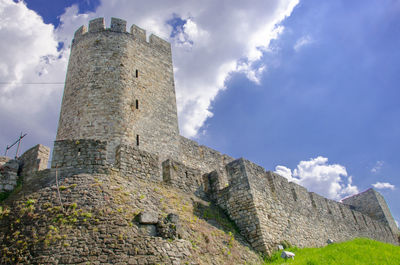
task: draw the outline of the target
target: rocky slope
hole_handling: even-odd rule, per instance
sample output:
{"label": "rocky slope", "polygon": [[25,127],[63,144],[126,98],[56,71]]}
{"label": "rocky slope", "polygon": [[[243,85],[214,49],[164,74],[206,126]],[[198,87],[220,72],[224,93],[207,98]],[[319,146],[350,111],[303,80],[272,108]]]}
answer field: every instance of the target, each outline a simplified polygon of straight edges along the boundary
{"label": "rocky slope", "polygon": [[1,204],[0,219],[1,264],[155,264],[261,264],[261,259],[238,233],[236,228],[219,209],[208,202],[174,188],[156,183],[141,180],[129,181],[115,172],[107,175],[97,175],[81,174],[66,178],[60,177],[58,188],[55,179],[47,174],[40,174],[23,185],[22,189],[16,192]]}

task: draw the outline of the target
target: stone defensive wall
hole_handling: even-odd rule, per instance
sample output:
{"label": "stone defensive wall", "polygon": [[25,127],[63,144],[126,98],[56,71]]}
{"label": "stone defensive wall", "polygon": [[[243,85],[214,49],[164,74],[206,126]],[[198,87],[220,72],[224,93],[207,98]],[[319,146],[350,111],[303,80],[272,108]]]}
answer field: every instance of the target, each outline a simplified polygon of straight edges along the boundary
{"label": "stone defensive wall", "polygon": [[65,86],[56,140],[94,139],[107,142],[108,162],[114,163],[116,147],[122,143],[133,146],[159,156],[162,162],[170,157],[174,159],[179,159],[179,135],[171,51],[170,43],[154,35],[150,35],[148,42],[146,38],[146,31],[134,25],[130,28],[130,32],[126,32],[126,21],[112,17],[110,28],[106,28],[104,18],[98,18],[89,22],[89,27],[83,26],[76,31],[72,45]]}
{"label": "stone defensive wall", "polygon": [[[112,169],[117,170],[126,177],[130,179],[135,178],[157,182],[164,182],[188,192],[194,192],[199,195],[204,195],[205,185],[203,175],[216,170],[220,171],[219,180],[219,190],[229,185],[225,168],[224,166],[235,159],[208,147],[200,145],[196,142],[181,136],[180,139],[180,159],[165,158],[156,154],[143,150],[135,145],[125,144],[120,144],[116,147],[114,156],[107,150],[109,147],[108,142],[92,139],[63,140],[55,141],[51,166],[53,169],[57,168],[59,172],[65,175],[70,175],[82,173],[105,173]],[[113,164],[108,162],[113,160]],[[113,156],[110,160],[109,156]]]}
{"label": "stone defensive wall", "polygon": [[155,182],[162,182],[161,167],[158,156],[142,150],[140,150],[132,146],[126,145],[118,145],[116,152],[116,159],[115,168],[118,169],[121,174],[122,175],[129,179],[134,179],[138,178],[143,180],[147,180]]}
{"label": "stone defensive wall", "polygon": [[[110,27],[106,28],[104,18],[98,18],[89,22],[89,27],[83,26],[76,31],[72,43],[57,133],[50,169],[46,169],[51,151],[40,144],[28,150],[18,160],[0,156],[0,192],[11,192],[19,182],[31,179],[30,183],[53,180],[54,175],[66,182],[70,178],[80,179],[83,186],[93,173],[106,178],[119,175],[127,179],[126,183],[139,179],[171,186],[213,202],[225,211],[254,249],[269,253],[284,241],[299,247],[317,247],[326,245],[328,239],[335,241],[343,241],[359,237],[366,237],[399,245],[398,229],[383,197],[372,189],[360,194],[347,198],[341,203],[327,199],[300,186],[243,158],[236,159],[179,135],[171,49],[170,43],[154,35],[146,39],[146,31],[133,25],[127,33],[125,20],[112,18]],[[157,242],[156,238],[148,238],[149,242]]]}
{"label": "stone defensive wall", "polygon": [[201,174],[199,169],[190,168],[179,162],[169,159],[162,163],[162,168],[163,182],[167,184],[178,188],[186,192],[190,192],[195,194],[200,197],[205,197],[203,178],[202,180]]}
{"label": "stone defensive wall", "polygon": [[155,182],[164,183],[170,185],[188,192],[192,192],[200,196],[205,196],[203,178],[200,170],[189,167],[182,163],[169,158],[161,164],[159,156],[137,148],[136,146],[121,144],[117,146],[113,165],[108,162],[107,142],[103,141],[88,139],[80,139],[78,140],[65,140],[55,141],[53,153],[52,168],[53,175],[56,169],[61,178],[77,174],[86,173],[110,173],[115,172],[120,174],[126,178],[133,180],[138,178],[144,180]]}
{"label": "stone defensive wall", "polygon": [[67,140],[55,141],[54,144],[53,155],[51,163],[51,168],[55,170],[56,168],[60,175],[71,175],[83,173],[109,173],[109,167],[107,161],[107,142],[98,140],[84,139],[77,140]]}
{"label": "stone defensive wall", "polygon": [[[19,167],[19,162],[0,156],[1,180],[2,189],[11,190],[15,186],[18,172],[32,172],[34,177],[43,174],[54,174],[56,170],[60,178],[84,173],[117,174],[133,180],[137,178],[172,186],[201,197],[210,199],[223,209],[235,223],[242,234],[256,250],[269,253],[279,244],[286,241],[299,247],[317,247],[326,245],[327,240],[343,241],[358,237],[366,237],[399,245],[396,232],[392,230],[388,221],[391,217],[390,212],[382,196],[372,189],[344,200],[346,204],[327,199],[300,186],[273,172],[267,172],[261,167],[242,158],[237,160],[205,147],[200,146],[195,142],[186,139],[186,163],[169,158],[160,164],[160,156],[139,149],[135,146],[120,144],[116,149],[114,163],[108,163],[107,142],[90,139],[62,140],[54,142],[52,170],[43,170],[41,160],[45,161],[48,149],[37,145],[21,156],[27,168]],[[363,208],[363,203],[369,205],[369,210],[374,209],[372,213]],[[11,177],[6,182],[3,176],[12,176],[13,183],[9,184]],[[227,165],[223,165],[224,161],[230,161]],[[210,168],[211,172],[204,174]],[[196,168],[196,161],[200,162]],[[3,172],[12,172],[7,175]],[[188,166],[191,162],[193,167]]]}
{"label": "stone defensive wall", "polygon": [[388,225],[356,210],[352,209],[347,205],[325,198],[312,192],[308,192],[304,187],[291,182],[277,174],[272,172],[267,172],[261,167],[244,159],[239,159],[227,164],[226,169],[229,183],[228,187],[218,190],[220,173],[216,171],[208,175],[208,186],[217,204],[227,212],[230,217],[237,225],[242,233],[257,250],[269,253],[279,244],[284,241],[300,247],[319,247],[325,245],[328,239],[335,241],[343,241],[358,237],[366,237],[394,244],[399,244],[397,237]]}
{"label": "stone defensive wall", "polygon": [[367,215],[388,225],[395,234],[400,232],[396,224],[394,219],[391,214],[386,202],[382,195],[377,192],[372,188],[363,192],[344,199],[341,201],[345,204],[350,205],[351,208],[361,212]]}
{"label": "stone defensive wall", "polygon": [[17,177],[17,175],[19,167],[18,161],[4,156],[0,156],[0,192],[3,192],[12,191],[17,184],[18,175]]}
{"label": "stone defensive wall", "polygon": [[[300,186],[273,172],[266,172],[264,168],[244,159],[234,160],[207,147],[199,146],[196,142],[182,138],[186,142],[186,146],[181,147],[186,156],[185,162],[168,159],[161,163],[159,156],[129,145],[119,145],[116,150],[115,164],[108,164],[107,160],[106,142],[96,140],[56,141],[52,166],[57,167],[61,175],[70,175],[80,173],[96,173],[117,172],[128,179],[138,178],[149,181],[163,183],[212,200],[226,212],[255,249],[264,252],[270,252],[279,244],[284,241],[300,247],[317,247],[326,245],[328,239],[335,241],[343,241],[358,237],[366,237],[394,244],[398,244],[397,236],[388,224],[386,217],[372,215],[367,213],[349,201],[345,204],[327,199]],[[386,203],[373,206],[376,212],[388,210]],[[213,172],[204,174],[208,169]],[[226,161],[230,162],[226,165],[222,164]],[[364,202],[374,201],[378,203],[377,199]]]}
{"label": "stone defensive wall", "polygon": [[30,175],[35,172],[47,169],[50,153],[50,148],[40,144],[38,144],[28,150],[18,158],[20,169],[21,167],[21,172],[19,173],[23,176],[27,176]]}
{"label": "stone defensive wall", "polygon": [[4,156],[0,156],[0,192],[8,192],[13,190],[17,186],[17,182],[19,177],[30,177],[37,172],[41,172],[47,169],[48,159],[49,161],[50,149],[47,147],[39,144],[31,148],[24,153],[20,157],[13,159]]}
{"label": "stone defensive wall", "polygon": [[225,165],[229,163],[235,159],[225,154],[221,154],[221,153],[213,149],[203,145],[199,145],[196,141],[191,140],[180,135],[180,161],[187,166],[200,170],[200,173],[203,174],[211,172],[217,170],[222,173],[219,182],[222,187],[228,186],[228,182],[225,169]]}

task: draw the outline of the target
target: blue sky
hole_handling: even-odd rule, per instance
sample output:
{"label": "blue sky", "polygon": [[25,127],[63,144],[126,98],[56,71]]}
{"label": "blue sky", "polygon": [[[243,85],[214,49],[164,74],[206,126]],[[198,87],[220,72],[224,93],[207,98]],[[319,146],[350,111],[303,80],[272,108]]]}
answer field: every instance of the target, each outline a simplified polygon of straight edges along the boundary
{"label": "blue sky", "polygon": [[[108,24],[111,16],[123,18],[167,39],[172,42],[181,133],[217,150],[235,157],[244,157],[270,170],[275,170],[288,178],[330,198],[337,199],[375,186],[385,197],[396,220],[400,221],[399,191],[400,151],[400,86],[400,2],[392,0],[341,0],[336,1],[298,0],[250,1],[234,1],[229,5],[215,1],[191,1],[181,2],[172,0],[140,2],[132,1],[74,1],[26,0],[26,11],[22,6],[14,7],[15,12],[7,11],[7,16],[27,19],[26,25],[33,24],[38,31],[25,38],[13,35],[12,30],[0,30],[3,41],[2,50],[9,48],[4,42],[18,43],[36,57],[27,63],[25,58],[29,55],[9,50],[13,58],[3,55],[0,73],[3,82],[19,82],[38,81],[55,82],[64,81],[68,47],[74,30],[94,17],[105,16]],[[0,120],[3,125],[0,132],[1,149],[11,142],[23,131],[29,133],[23,144],[24,150],[39,142],[51,146],[55,136],[63,85],[45,86],[21,85],[0,86]],[[4,18],[6,8],[16,2],[0,0],[0,9]],[[36,35],[45,42],[36,47],[32,38]],[[29,9],[35,11],[37,15],[30,13]]]}

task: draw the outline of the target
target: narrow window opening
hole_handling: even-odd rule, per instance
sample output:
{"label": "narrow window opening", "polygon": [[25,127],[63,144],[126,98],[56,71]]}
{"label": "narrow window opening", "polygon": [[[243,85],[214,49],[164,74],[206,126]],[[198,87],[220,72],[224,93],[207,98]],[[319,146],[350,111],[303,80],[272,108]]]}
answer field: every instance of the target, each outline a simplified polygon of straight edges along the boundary
{"label": "narrow window opening", "polygon": [[185,176],[187,179],[188,175],[188,172],[186,170],[185,172]]}
{"label": "narrow window opening", "polygon": [[135,74],[136,76],[136,78],[138,78],[139,72],[137,69]]}
{"label": "narrow window opening", "polygon": [[139,109],[139,102],[140,101],[136,100],[136,109]]}
{"label": "narrow window opening", "polygon": [[136,145],[139,146],[139,135],[137,135],[136,138]]}
{"label": "narrow window opening", "polygon": [[76,155],[80,156],[81,152],[81,148],[78,148],[78,154]]}
{"label": "narrow window opening", "polygon": [[292,194],[294,201],[297,201],[298,197],[297,199],[297,195],[296,192],[294,188],[292,188]]}

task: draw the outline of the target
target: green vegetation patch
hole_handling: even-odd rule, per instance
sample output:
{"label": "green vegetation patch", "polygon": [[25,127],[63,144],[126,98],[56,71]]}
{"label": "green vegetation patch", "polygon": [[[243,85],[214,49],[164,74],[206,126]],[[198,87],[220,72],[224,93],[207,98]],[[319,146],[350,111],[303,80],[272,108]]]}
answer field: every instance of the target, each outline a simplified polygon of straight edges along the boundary
{"label": "green vegetation patch", "polygon": [[282,251],[276,252],[270,257],[265,259],[265,264],[294,264],[315,265],[319,264],[324,265],[328,264],[332,265],[337,264],[344,264],[348,265],[355,264],[400,264],[400,247],[364,238],[358,238],[351,241],[340,243],[335,243],[322,248],[307,248],[301,249],[294,247],[286,250],[295,253],[294,261],[290,259],[286,260],[280,257]]}

